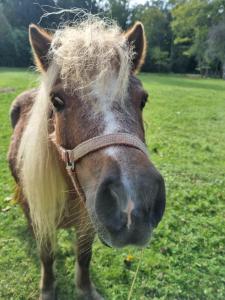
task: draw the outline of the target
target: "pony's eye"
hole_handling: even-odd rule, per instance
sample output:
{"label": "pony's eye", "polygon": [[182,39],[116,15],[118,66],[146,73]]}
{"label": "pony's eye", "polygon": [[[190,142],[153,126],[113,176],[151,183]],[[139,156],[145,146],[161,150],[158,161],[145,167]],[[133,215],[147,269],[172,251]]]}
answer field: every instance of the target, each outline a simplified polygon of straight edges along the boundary
{"label": "pony's eye", "polygon": [[141,110],[143,110],[148,99],[148,94],[144,94],[142,98],[140,106]]}
{"label": "pony's eye", "polygon": [[57,111],[61,111],[63,109],[65,105],[63,100],[57,95],[53,94],[51,94],[51,101],[53,105]]}

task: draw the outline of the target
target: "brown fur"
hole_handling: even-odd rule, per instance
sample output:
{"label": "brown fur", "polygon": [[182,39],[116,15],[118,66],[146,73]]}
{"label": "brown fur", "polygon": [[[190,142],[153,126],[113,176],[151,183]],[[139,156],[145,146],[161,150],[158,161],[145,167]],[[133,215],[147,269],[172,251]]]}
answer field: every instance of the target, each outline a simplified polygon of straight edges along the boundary
{"label": "brown fur", "polygon": [[[77,254],[78,258],[76,271],[77,273],[77,286],[81,294],[90,299],[100,299],[94,287],[91,282],[88,269],[91,257],[91,246],[94,236],[94,232],[84,203],[80,202],[77,195],[70,178],[65,170],[65,164],[62,160],[57,150],[56,153],[61,164],[61,168],[68,184],[67,200],[62,220],[59,226],[64,229],[75,225],[78,239],[77,250]],[[29,212],[29,207],[21,189],[19,171],[16,162],[17,153],[22,134],[24,130],[38,90],[32,90],[23,93],[15,99],[12,105],[11,114],[13,119],[14,129],[8,156],[9,163],[12,174],[18,184],[18,200],[22,207],[32,230],[32,221]],[[97,135],[101,134],[102,128],[98,126],[98,122],[92,124],[92,130],[87,130],[90,126],[85,106],[79,103],[80,99],[73,100],[68,97],[66,98],[77,106],[72,109],[76,109],[77,123],[73,131],[68,131],[69,136],[65,136],[66,141],[61,140],[60,132],[56,132],[56,142],[62,145],[67,141],[71,141],[71,144],[67,144],[66,147],[73,148],[75,144]],[[49,243],[47,251],[45,245],[41,249],[42,271],[41,287],[42,299],[56,299],[55,290],[53,270],[53,260],[51,247]],[[96,185],[95,179],[97,174],[102,174],[99,165],[111,163],[106,161],[103,164],[104,156],[101,149],[97,155],[94,153],[89,155],[88,160],[84,159],[77,165],[77,169],[79,180],[83,183],[84,177],[90,181],[90,185]],[[56,119],[50,104],[49,109],[49,133],[51,135],[55,122],[60,122],[60,119]],[[133,99],[140,99],[140,92],[137,86],[131,90]],[[81,169],[90,170],[81,176]],[[135,105],[138,109],[140,103],[135,100]],[[82,128],[78,127],[81,120],[83,124]],[[141,127],[137,135],[142,135]],[[70,116],[68,116],[68,123],[75,120],[70,120]],[[136,84],[135,78],[133,79],[134,87]],[[57,124],[57,128],[60,128],[61,124]],[[14,112],[19,110],[19,114]],[[76,142],[74,140],[74,135],[76,138]]]}
{"label": "brown fur", "polygon": [[[75,226],[77,235],[77,276],[76,278],[77,286],[84,299],[93,300],[101,299],[91,282],[89,274],[89,266],[91,258],[91,247],[94,239],[95,231],[91,222],[88,210],[85,204],[78,196],[59,152],[50,138],[54,138],[56,143],[68,149],[73,148],[80,143],[88,139],[101,134],[104,130],[104,122],[102,114],[93,114],[93,107],[87,100],[85,103],[81,97],[67,93],[59,74],[57,79],[49,87],[47,83],[42,88],[47,86],[50,90],[46,90],[46,94],[50,92],[58,94],[64,99],[65,104],[71,108],[62,114],[56,113],[49,99],[49,95],[45,95],[47,103],[47,135],[49,151],[59,166],[60,172],[66,183],[67,189],[64,193],[65,203],[62,213],[55,222],[60,228],[64,228]],[[18,153],[23,135],[26,130],[30,125],[29,121],[38,98],[39,90],[32,90],[23,93],[15,99],[12,105],[11,112],[11,122],[14,129],[8,155],[9,165],[13,176],[18,186],[18,199],[31,226],[36,230],[35,225],[30,213],[29,201],[25,198],[23,177],[21,175],[20,162],[18,163]],[[110,103],[112,112],[117,114],[121,125],[143,140],[144,135],[140,105],[144,93],[141,84],[132,74],[128,74],[129,92],[129,100],[126,96],[123,100],[130,101],[127,111],[125,105],[115,101]],[[109,157],[104,154],[104,150],[100,150],[96,153],[92,153],[78,163],[76,167],[78,178],[84,191],[88,193],[89,187],[96,187],[99,179],[105,176],[105,172],[113,164]],[[52,248],[52,241],[47,239],[47,234],[45,242],[40,244],[40,255],[42,263],[41,296],[41,300],[52,300],[56,298],[53,267],[54,261],[54,252]],[[38,67],[46,77],[51,73],[47,57],[51,41],[51,36],[44,31],[33,25],[30,28],[30,40],[34,53],[35,60]],[[134,45],[136,54],[133,66],[133,71],[140,67],[143,62],[145,51],[145,39],[142,25],[138,23],[126,35],[127,40]],[[145,168],[146,158],[141,154],[138,158],[134,149],[127,149],[126,152],[131,158],[130,163],[132,171],[136,165]],[[133,114],[133,118],[124,118],[124,116]],[[66,130],[65,125],[65,119],[67,126],[70,130]],[[139,162],[140,157],[144,159]],[[32,168],[32,161],[29,167]],[[19,158],[23,160],[23,156]]]}
{"label": "brown fur", "polygon": [[[91,247],[94,237],[94,232],[86,210],[84,204],[80,202],[73,186],[71,180],[65,171],[64,163],[59,154],[57,154],[62,166],[62,172],[64,172],[68,185],[68,198],[62,219],[59,227],[64,228],[75,226],[76,228],[78,242],[77,247],[78,262],[77,263],[77,286],[81,294],[90,297],[98,297],[98,294],[91,283],[88,270],[91,257]],[[32,232],[33,232],[32,221],[30,216],[28,203],[22,191],[20,180],[19,172],[16,161],[17,153],[22,134],[25,127],[36,96],[37,90],[31,90],[23,93],[16,98],[11,107],[11,116],[14,129],[8,154],[9,165],[13,176],[17,182],[16,197],[22,208],[27,219]],[[40,255],[42,263],[41,295],[41,299],[44,300],[56,299],[53,268],[54,256],[50,242],[40,248]],[[51,107],[50,109],[49,118],[50,124],[54,123]],[[50,133],[52,130],[52,126],[50,126]],[[89,298],[92,299],[99,299],[97,298]]]}
{"label": "brown fur", "polygon": [[28,118],[30,110],[33,104],[37,91],[35,88],[34,90],[26,91],[18,96],[14,101],[11,106],[10,115],[11,119],[11,123],[14,129],[13,135],[12,136],[9,150],[8,155],[8,159],[10,166],[10,167],[12,174],[16,180],[17,183],[19,183],[19,179],[16,160],[18,148],[19,148],[19,145],[23,131],[27,123]]}

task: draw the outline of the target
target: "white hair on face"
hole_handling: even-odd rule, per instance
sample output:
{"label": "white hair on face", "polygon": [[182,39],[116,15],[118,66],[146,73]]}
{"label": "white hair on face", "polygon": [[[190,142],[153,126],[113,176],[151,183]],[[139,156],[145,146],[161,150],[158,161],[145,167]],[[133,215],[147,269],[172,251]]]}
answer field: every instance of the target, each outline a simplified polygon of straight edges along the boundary
{"label": "white hair on face", "polygon": [[104,94],[108,84],[112,78],[112,74],[116,74],[116,80],[112,89],[108,95],[107,101],[116,99],[122,102],[126,98],[129,77],[132,58],[134,54],[132,48],[127,43],[125,36],[121,32],[121,30],[115,23],[100,19],[99,17],[91,15],[87,15],[85,20],[77,24],[76,23],[71,26],[65,26],[55,32],[49,53],[50,59],[60,68],[60,76],[64,84],[65,89],[72,94],[77,93],[88,95],[93,96],[92,90],[97,86]]}
{"label": "white hair on face", "polygon": [[49,241],[54,244],[55,231],[60,220],[65,205],[66,197],[65,191],[67,190],[65,181],[60,169],[59,162],[56,157],[55,150],[49,140],[48,127],[49,93],[57,75],[57,69],[53,65],[44,76],[27,124],[20,143],[17,159],[17,163],[23,188],[23,192],[27,200],[29,205],[33,228],[39,243],[45,243]]}

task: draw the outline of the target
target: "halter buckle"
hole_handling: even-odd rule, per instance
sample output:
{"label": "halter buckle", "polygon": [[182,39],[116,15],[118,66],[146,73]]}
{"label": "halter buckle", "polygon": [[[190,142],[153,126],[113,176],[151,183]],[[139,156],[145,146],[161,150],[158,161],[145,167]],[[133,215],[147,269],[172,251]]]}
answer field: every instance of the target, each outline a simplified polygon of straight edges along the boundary
{"label": "halter buckle", "polygon": [[68,151],[65,151],[64,153],[65,155],[66,169],[72,172],[76,171],[75,170],[75,162],[70,160],[70,156]]}

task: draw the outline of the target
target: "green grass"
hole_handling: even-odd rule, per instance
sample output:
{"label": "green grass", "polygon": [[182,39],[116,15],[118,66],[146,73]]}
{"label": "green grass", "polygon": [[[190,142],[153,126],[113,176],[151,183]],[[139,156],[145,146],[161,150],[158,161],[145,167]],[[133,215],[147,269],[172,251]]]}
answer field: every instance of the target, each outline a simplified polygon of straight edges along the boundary
{"label": "green grass", "polygon": [[[142,74],[141,78],[150,95],[150,100],[145,109],[145,121],[147,141],[153,161],[165,177],[167,190],[167,206],[163,220],[155,231],[151,244],[144,252],[133,293],[132,300],[155,299],[225,299],[225,107],[225,82],[220,80],[190,78],[192,77]],[[40,276],[38,256],[35,245],[27,227],[26,221],[19,206],[12,201],[14,184],[7,166],[6,157],[11,131],[8,113],[11,101],[22,91],[35,85],[36,76],[32,73],[24,70],[13,70],[1,69],[0,74],[0,88],[5,87],[15,88],[15,91],[0,94],[0,260],[0,299],[38,299],[38,284]],[[97,241],[94,246],[94,253],[92,263],[92,276],[97,286],[106,299],[127,299],[127,297],[138,262],[140,250],[128,249],[117,250],[106,248]],[[73,252],[74,232],[71,230],[59,232],[59,247],[57,255],[57,279],[60,292],[60,299],[69,300],[74,298],[74,257]],[[130,269],[125,267],[124,259],[129,252],[135,257]]]}

